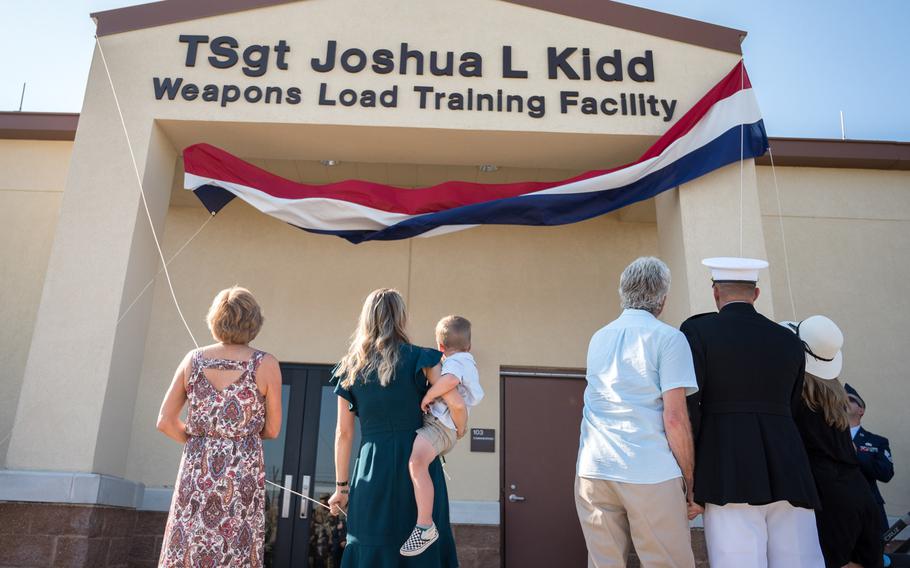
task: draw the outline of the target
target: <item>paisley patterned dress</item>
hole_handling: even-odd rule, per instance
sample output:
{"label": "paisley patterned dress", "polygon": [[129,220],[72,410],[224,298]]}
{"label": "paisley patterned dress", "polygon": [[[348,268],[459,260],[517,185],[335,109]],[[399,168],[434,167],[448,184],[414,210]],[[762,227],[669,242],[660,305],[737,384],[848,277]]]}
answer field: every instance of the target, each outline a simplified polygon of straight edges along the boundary
{"label": "paisley patterned dress", "polygon": [[[159,567],[202,568],[261,568],[263,564],[265,480],[260,432],[265,424],[264,399],[256,386],[255,373],[265,353],[256,350],[248,361],[203,358],[202,349],[192,355],[191,372],[186,386],[189,407],[186,428],[188,436],[181,461],[159,561]],[[203,373],[205,368],[244,371],[238,379],[222,390],[217,390]]]}

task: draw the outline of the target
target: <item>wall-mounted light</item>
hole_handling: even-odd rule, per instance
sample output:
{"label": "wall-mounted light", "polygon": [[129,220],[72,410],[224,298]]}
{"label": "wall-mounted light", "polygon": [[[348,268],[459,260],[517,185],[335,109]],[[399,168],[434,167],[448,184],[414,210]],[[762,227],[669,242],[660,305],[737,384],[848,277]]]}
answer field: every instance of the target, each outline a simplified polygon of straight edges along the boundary
{"label": "wall-mounted light", "polygon": [[320,162],[323,166],[330,167],[334,166],[338,164],[338,161],[329,159],[325,160],[320,160]]}
{"label": "wall-mounted light", "polygon": [[498,166],[491,164],[483,164],[479,166],[479,171],[485,173],[490,173],[495,172],[498,170]]}

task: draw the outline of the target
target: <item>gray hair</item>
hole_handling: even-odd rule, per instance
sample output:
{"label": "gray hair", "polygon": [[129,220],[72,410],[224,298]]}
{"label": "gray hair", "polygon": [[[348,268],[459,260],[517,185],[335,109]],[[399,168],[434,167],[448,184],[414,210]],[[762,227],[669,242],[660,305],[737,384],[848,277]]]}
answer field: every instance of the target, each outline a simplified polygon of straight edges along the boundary
{"label": "gray hair", "polygon": [[636,309],[645,310],[655,314],[659,311],[661,304],[668,292],[671,279],[671,272],[665,263],[656,257],[640,257],[627,266],[620,277],[620,285],[618,290],[622,309]]}

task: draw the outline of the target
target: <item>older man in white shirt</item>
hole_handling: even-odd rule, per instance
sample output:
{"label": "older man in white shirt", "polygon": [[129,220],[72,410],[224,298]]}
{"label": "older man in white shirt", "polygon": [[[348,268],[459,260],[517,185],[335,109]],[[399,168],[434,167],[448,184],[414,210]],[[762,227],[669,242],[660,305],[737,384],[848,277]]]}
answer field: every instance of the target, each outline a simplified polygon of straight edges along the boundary
{"label": "older man in white shirt", "polygon": [[589,567],[624,567],[631,543],[644,566],[694,568],[688,520],[697,510],[690,505],[693,480],[693,443],[685,396],[698,391],[690,347],[681,332],[657,319],[663,309],[670,283],[670,272],[665,263],[654,257],[641,257],[630,264],[621,274],[619,292],[623,311],[621,316],[595,333],[590,342],[587,357],[587,376],[576,478],[576,506],[589,553]]}

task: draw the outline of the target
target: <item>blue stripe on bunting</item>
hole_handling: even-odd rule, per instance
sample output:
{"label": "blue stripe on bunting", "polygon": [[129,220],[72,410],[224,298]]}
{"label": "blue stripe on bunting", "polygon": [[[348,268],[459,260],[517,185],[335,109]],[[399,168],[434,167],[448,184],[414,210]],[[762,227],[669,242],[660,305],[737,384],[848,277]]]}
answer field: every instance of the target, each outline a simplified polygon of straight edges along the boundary
{"label": "blue stripe on bunting", "polygon": [[[469,205],[414,217],[383,229],[374,231],[367,230],[337,231],[301,228],[313,233],[339,236],[354,244],[374,240],[396,240],[410,238],[441,226],[485,224],[518,225],[562,225],[586,220],[655,196],[660,193],[691,181],[714,170],[740,160],[740,126],[735,126],[709,143],[667,166],[623,187],[595,192],[572,194],[530,195],[502,199]],[[745,126],[742,159],[754,158],[765,154],[768,144],[763,119]]]}

